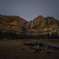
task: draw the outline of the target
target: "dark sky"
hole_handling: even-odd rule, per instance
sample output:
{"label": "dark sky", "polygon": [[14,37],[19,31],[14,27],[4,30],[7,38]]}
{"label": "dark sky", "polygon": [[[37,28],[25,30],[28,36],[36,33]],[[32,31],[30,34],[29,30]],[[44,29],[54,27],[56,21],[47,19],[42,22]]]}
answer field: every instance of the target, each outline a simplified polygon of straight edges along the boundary
{"label": "dark sky", "polygon": [[29,21],[34,19],[35,18],[40,15],[44,16],[42,17],[52,16],[57,19],[59,20],[59,0],[0,0],[0,14],[5,15],[14,15],[19,16]]}

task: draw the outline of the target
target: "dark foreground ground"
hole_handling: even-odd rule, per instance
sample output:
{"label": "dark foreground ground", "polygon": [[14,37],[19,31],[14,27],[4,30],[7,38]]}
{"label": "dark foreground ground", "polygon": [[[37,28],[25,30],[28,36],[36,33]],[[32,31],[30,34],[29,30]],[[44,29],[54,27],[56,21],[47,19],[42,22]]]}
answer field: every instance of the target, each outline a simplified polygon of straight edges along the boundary
{"label": "dark foreground ground", "polygon": [[59,59],[59,49],[54,48],[52,49],[53,48],[49,48],[57,53],[49,53],[48,55],[46,50],[38,51],[40,52],[35,52],[35,50],[29,48],[29,46],[26,46],[22,43],[28,41],[37,42],[35,41],[40,42],[41,41],[45,42],[49,42],[55,44],[53,43],[58,44],[59,44],[59,39],[50,40],[52,39],[48,40],[43,40],[45,39],[41,40],[33,40],[29,39],[31,40],[23,39],[25,40],[0,40],[0,59]]}

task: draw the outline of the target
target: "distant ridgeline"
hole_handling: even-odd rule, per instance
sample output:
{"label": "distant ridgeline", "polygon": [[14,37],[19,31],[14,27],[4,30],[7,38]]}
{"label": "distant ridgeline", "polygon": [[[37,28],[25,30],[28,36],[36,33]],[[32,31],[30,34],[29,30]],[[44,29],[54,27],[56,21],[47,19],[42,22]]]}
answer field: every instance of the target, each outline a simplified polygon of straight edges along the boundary
{"label": "distant ridgeline", "polygon": [[54,39],[58,39],[59,37],[59,21],[53,18],[54,17],[50,17],[44,18],[43,16],[39,16],[33,20],[29,21],[29,22],[18,16],[10,16],[0,15],[0,39],[8,38],[9,39],[42,39],[40,38],[45,39],[51,39],[49,38]]}

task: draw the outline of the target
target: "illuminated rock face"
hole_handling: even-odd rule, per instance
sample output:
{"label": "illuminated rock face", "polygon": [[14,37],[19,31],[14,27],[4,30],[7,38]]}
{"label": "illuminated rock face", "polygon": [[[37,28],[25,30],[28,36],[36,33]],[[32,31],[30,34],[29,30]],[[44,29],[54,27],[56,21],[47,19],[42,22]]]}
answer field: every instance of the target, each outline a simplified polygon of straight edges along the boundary
{"label": "illuminated rock face", "polygon": [[23,19],[17,16],[8,16],[0,15],[0,31],[5,32],[13,32],[11,33],[21,34],[22,30],[23,31],[22,27],[26,21],[26,20]]}
{"label": "illuminated rock face", "polygon": [[29,35],[39,35],[39,32],[35,29],[31,29],[27,31],[26,34]]}
{"label": "illuminated rock face", "polygon": [[[52,31],[56,32],[57,29],[59,29],[59,21],[53,18],[54,17],[50,17],[44,18],[43,16],[39,16],[33,20],[28,22],[22,18],[18,16],[8,16],[0,15],[0,31],[5,32],[10,32],[18,34],[23,34],[23,32],[26,32],[29,36],[29,34],[32,35],[38,35],[43,33],[46,34],[48,30],[49,31],[51,31],[49,33]],[[54,30],[53,31],[53,29],[54,29]]]}

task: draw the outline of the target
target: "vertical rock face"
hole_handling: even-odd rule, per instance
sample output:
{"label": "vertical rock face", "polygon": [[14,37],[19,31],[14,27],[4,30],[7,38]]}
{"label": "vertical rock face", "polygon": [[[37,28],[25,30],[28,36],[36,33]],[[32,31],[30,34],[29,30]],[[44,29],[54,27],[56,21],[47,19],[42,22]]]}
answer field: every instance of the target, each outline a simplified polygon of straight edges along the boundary
{"label": "vertical rock face", "polygon": [[39,16],[32,21],[28,22],[25,26],[26,29],[29,29],[27,31],[27,35],[30,31],[30,33],[39,34],[37,33],[42,34],[47,34],[48,31],[48,33],[53,32],[53,28],[55,30],[59,29],[59,21],[53,18],[54,17],[50,17],[44,18],[43,16]]}
{"label": "vertical rock face", "polygon": [[32,28],[35,27],[39,27],[40,29],[40,27],[44,28],[45,27],[49,27],[55,25],[59,26],[59,21],[58,21],[52,17],[50,17],[44,18],[43,16],[39,16],[32,21],[28,22],[25,26],[25,28],[26,28],[30,29],[31,27],[31,25],[33,25]]}
{"label": "vertical rock face", "polygon": [[54,25],[52,24],[59,25],[59,21],[58,21],[52,17],[47,17],[48,25]]}
{"label": "vertical rock face", "polygon": [[44,26],[45,24],[45,20],[43,16],[39,16],[33,20],[35,27],[37,25]]}
{"label": "vertical rock face", "polygon": [[26,21],[26,20],[23,19],[17,16],[6,16],[0,15],[0,31],[5,32],[15,32],[17,34],[22,34],[20,33],[24,30],[22,30],[22,26],[24,26],[24,25]]}
{"label": "vertical rock face", "polygon": [[36,32],[38,34],[40,34],[40,30],[42,32],[52,29],[50,30],[55,29],[59,29],[59,21],[53,18],[54,17],[50,17],[44,18],[43,16],[39,16],[33,20],[28,22],[22,18],[18,16],[8,16],[0,15],[0,31],[5,32],[10,32],[18,34],[22,34],[23,32],[27,32],[27,34],[30,33],[34,33],[36,36]]}

